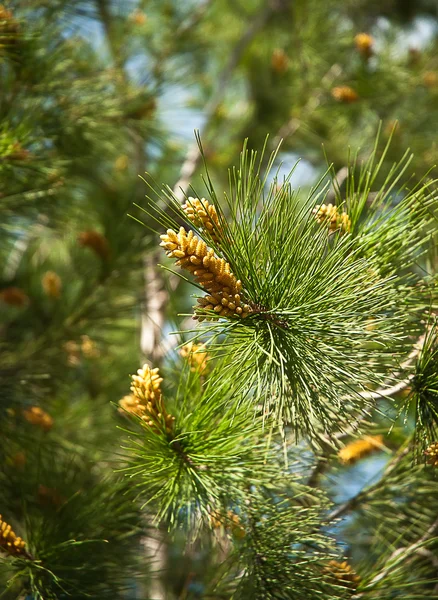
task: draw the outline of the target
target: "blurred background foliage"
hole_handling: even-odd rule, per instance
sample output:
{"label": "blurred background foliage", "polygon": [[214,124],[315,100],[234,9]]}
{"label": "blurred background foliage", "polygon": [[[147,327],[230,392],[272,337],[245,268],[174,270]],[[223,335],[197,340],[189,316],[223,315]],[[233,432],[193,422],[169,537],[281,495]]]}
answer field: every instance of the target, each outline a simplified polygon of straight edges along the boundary
{"label": "blurred background foliage", "polygon": [[[228,189],[228,167],[236,162],[245,136],[251,148],[260,148],[269,132],[268,148],[272,149],[283,139],[278,161],[284,174],[301,158],[292,180],[293,187],[308,188],[326,168],[325,153],[338,174],[346,166],[352,147],[366,158],[380,128],[383,141],[394,136],[382,170],[384,174],[409,146],[415,154],[409,170],[413,187],[438,161],[438,8],[435,0],[138,0],[16,0],[0,5],[0,513],[44,560],[40,571],[1,561],[0,586],[4,598],[157,598],[182,599],[232,597],[207,591],[228,549],[207,539],[187,546],[182,533],[171,539],[151,528],[151,519],[124,478],[118,474],[126,418],[113,406],[129,391],[129,376],[146,358],[159,365],[174,338],[159,333],[190,326],[175,314],[188,312],[192,300],[186,282],[155,268],[158,238],[127,215],[145,219],[133,205],[143,205],[147,187],[139,176],[146,172],[159,184],[177,185],[186,172],[195,189],[204,190],[198,160],[190,157],[194,128],[200,130],[211,177],[218,189]],[[388,421],[378,416],[369,433],[383,440],[361,461],[329,456],[331,469],[322,475],[322,487],[349,518],[330,530],[364,575],[398,543],[411,544],[435,519],[425,508],[434,501],[433,475],[424,466],[408,472],[399,452],[410,432],[401,415],[390,435]],[[365,598],[438,597],[432,575],[436,568],[436,546],[414,560],[423,562],[408,576],[426,581],[417,596],[400,595],[391,588],[370,592]],[[312,458],[308,448],[291,449],[289,469],[305,476]],[[388,496],[404,506],[405,530],[395,529]],[[438,255],[432,243],[426,269],[435,277]],[[378,487],[389,460],[396,462],[396,471]],[[63,582],[47,584],[47,571],[53,571]],[[397,417],[397,410],[389,403],[380,409]],[[373,36],[360,42],[360,32]]]}

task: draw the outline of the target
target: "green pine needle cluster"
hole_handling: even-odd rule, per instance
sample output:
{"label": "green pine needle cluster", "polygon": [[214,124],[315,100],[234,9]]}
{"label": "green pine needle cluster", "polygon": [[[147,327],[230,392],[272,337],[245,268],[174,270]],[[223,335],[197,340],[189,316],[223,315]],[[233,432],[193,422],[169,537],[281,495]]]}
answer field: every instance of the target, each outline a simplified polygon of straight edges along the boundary
{"label": "green pine needle cluster", "polygon": [[[310,495],[304,486],[282,492],[275,491],[258,491],[248,497],[246,513],[246,534],[238,548],[239,557],[238,564],[239,571],[237,589],[231,598],[238,599],[272,600],[279,598],[290,600],[297,598],[297,589],[303,600],[315,600],[322,597],[330,600],[351,598],[353,592],[328,575],[328,566],[331,560],[338,557],[332,540],[320,532],[321,522],[321,507],[315,494]],[[280,482],[276,481],[277,490]]]}
{"label": "green pine needle cluster", "polygon": [[[193,529],[210,520],[212,515],[226,513],[233,503],[242,501],[246,487],[258,481],[272,469],[266,465],[266,448],[259,436],[259,426],[247,410],[239,410],[239,406],[244,402],[244,396],[234,391],[231,377],[226,371],[226,364],[219,362],[204,381],[198,371],[192,371],[188,364],[180,361],[169,370],[163,370],[163,402],[167,412],[175,417],[172,432],[150,425],[135,417],[140,427],[130,431],[130,439],[125,445],[125,450],[129,451],[129,464],[122,469],[132,480],[140,498],[154,515],[157,522],[164,521],[170,529],[183,525]],[[175,372],[180,376],[176,388],[166,386],[166,380],[175,381]]]}
{"label": "green pine needle cluster", "polygon": [[217,347],[227,347],[230,368],[236,372],[246,392],[256,389],[255,397],[265,396],[265,412],[279,422],[292,424],[297,433],[336,429],[345,426],[355,411],[363,408],[362,391],[387,384],[418,330],[417,311],[421,305],[420,294],[414,299],[411,286],[416,277],[405,268],[418,261],[424,251],[429,217],[428,207],[435,197],[424,185],[407,192],[400,181],[409,163],[405,158],[392,169],[377,193],[374,187],[383,159],[376,160],[377,147],[364,165],[350,164],[346,199],[338,199],[338,209],[351,214],[352,232],[330,231],[324,222],[318,222],[313,213],[314,208],[325,203],[329,189],[324,177],[306,196],[292,189],[289,177],[280,182],[276,176],[268,182],[276,154],[272,154],[263,173],[264,153],[260,156],[244,147],[239,167],[229,171],[230,190],[220,198],[207,173],[206,184],[209,197],[218,212],[220,226],[213,241],[208,232],[188,221],[186,213],[168,188],[164,193],[166,208],[146,209],[164,227],[177,229],[181,220],[231,266],[231,270],[242,283],[242,295],[251,309],[248,317],[219,319],[213,311],[206,311],[205,316],[212,319],[204,329],[212,348],[219,336],[226,336]]}
{"label": "green pine needle cluster", "polygon": [[415,436],[418,449],[421,453],[431,444],[438,440],[438,326],[436,317],[432,317],[433,320],[429,323],[422,348],[416,363],[411,383],[411,390],[404,407],[406,412],[412,406],[414,410],[415,428]]}
{"label": "green pine needle cluster", "polygon": [[[149,529],[139,503],[135,501],[135,493],[122,478],[109,475],[98,465],[87,462],[83,456],[60,448],[57,444],[47,442],[35,452],[24,439],[25,457],[19,464],[13,455],[8,460],[9,466],[1,473],[2,507],[5,516],[13,522],[24,519],[24,528],[21,532],[31,559],[13,558],[4,555],[0,556],[0,579],[2,588],[11,598],[26,594],[37,600],[62,597],[87,598],[123,598],[138,577],[141,545]],[[52,458],[56,451],[56,463]]]}

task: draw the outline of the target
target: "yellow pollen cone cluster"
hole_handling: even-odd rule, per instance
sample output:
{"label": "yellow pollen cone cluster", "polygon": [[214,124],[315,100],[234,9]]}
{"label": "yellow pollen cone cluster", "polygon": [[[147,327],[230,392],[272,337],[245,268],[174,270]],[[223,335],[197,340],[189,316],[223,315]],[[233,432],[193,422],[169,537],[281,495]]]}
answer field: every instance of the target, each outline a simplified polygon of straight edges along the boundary
{"label": "yellow pollen cone cluster", "polygon": [[366,33],[358,33],[354,39],[356,48],[363,56],[367,58],[371,56],[374,43],[374,40],[372,36]]}
{"label": "yellow pollen cone cluster", "polygon": [[328,566],[324,569],[324,573],[330,576],[337,584],[350,589],[355,590],[360,581],[360,578],[346,561],[340,562],[333,560],[328,563]]}
{"label": "yellow pollen cone cluster", "polygon": [[43,276],[41,281],[42,285],[44,291],[47,296],[56,299],[60,297],[62,289],[62,283],[61,279],[57,273],[53,271],[47,271]]}
{"label": "yellow pollen cone cluster", "polygon": [[383,435],[378,435],[376,436],[367,436],[348,444],[338,452],[338,456],[341,462],[345,464],[352,464],[364,457],[382,448],[383,444]]}
{"label": "yellow pollen cone cluster", "polygon": [[6,304],[10,306],[21,307],[25,306],[29,301],[28,297],[23,290],[17,287],[9,287],[0,291],[0,300]]}
{"label": "yellow pollen cone cluster", "polygon": [[207,350],[205,344],[197,344],[193,342],[190,342],[181,347],[179,352],[181,357],[187,359],[190,366],[190,370],[193,372],[198,371],[202,373],[206,371],[208,364],[208,357]]}
{"label": "yellow pollen cone cluster", "polygon": [[203,230],[208,233],[210,237],[214,242],[218,243],[220,236],[220,225],[218,215],[215,206],[211,204],[204,197],[200,200],[197,198],[189,197],[187,202],[182,207],[187,216],[193,223],[196,227],[202,227]]}
{"label": "yellow pollen cone cluster", "polygon": [[132,375],[131,391],[131,395],[126,396],[119,401],[120,407],[125,410],[140,417],[145,423],[151,427],[158,427],[163,424],[169,433],[172,431],[174,418],[166,412],[162,396],[160,385],[163,380],[160,376],[158,368],[152,369],[146,364],[142,368],[138,370],[136,375]]}
{"label": "yellow pollen cone cluster", "polygon": [[38,406],[34,406],[23,411],[23,415],[26,420],[31,424],[39,427],[47,432],[52,428],[53,424],[53,418],[46,412]]}
{"label": "yellow pollen cone cluster", "polygon": [[426,449],[424,453],[427,458],[427,463],[432,466],[437,467],[438,467],[438,442],[434,442]]}
{"label": "yellow pollen cone cluster", "polygon": [[109,243],[105,236],[97,231],[93,230],[88,230],[80,233],[78,237],[78,243],[82,246],[90,249],[99,257],[104,260],[108,259],[110,252]]}
{"label": "yellow pollen cone cluster", "polygon": [[4,6],[0,4],[0,21],[9,21],[13,19],[13,13]]}
{"label": "yellow pollen cone cluster", "polygon": [[220,515],[219,513],[211,514],[209,518],[212,529],[218,529],[223,528],[231,532],[234,537],[238,539],[242,539],[245,535],[245,530],[237,514],[230,510],[229,510],[225,516]]}
{"label": "yellow pollen cone cluster", "polygon": [[289,64],[289,60],[287,55],[284,50],[280,48],[276,48],[273,52],[271,58],[271,66],[274,72],[280,75],[284,74],[288,70]]}
{"label": "yellow pollen cone cluster", "polygon": [[48,507],[59,507],[63,505],[67,500],[59,491],[53,488],[40,484],[38,488],[37,499],[40,505]]}
{"label": "yellow pollen cone cluster", "polygon": [[438,73],[433,71],[427,71],[423,76],[423,82],[425,86],[430,88],[434,88],[438,86]]}
{"label": "yellow pollen cone cluster", "polygon": [[345,103],[347,104],[356,102],[359,98],[358,93],[354,89],[349,86],[338,86],[331,89],[331,94],[334,99],[339,102]]}
{"label": "yellow pollen cone cluster", "polygon": [[140,417],[144,414],[144,408],[141,404],[140,399],[132,395],[127,395],[122,398],[119,402],[120,409],[119,410],[122,415],[125,411]]}
{"label": "yellow pollen cone cluster", "polygon": [[351,228],[351,221],[347,213],[343,212],[339,212],[338,207],[330,203],[328,205],[324,204],[315,206],[312,212],[315,216],[316,220],[321,224],[327,223],[330,231],[333,232],[338,230],[343,233],[349,232]]}
{"label": "yellow pollen cone cluster", "polygon": [[[213,250],[209,249],[204,241],[195,236],[192,230],[187,232],[182,226],[178,233],[169,229],[166,234],[160,236],[162,241],[160,245],[164,247],[168,256],[177,259],[177,265],[193,274],[199,283],[210,294],[198,300],[198,308],[213,311],[219,316],[225,317],[235,315],[245,318],[251,311],[250,306],[243,303],[240,295],[242,284],[231,271],[230,265],[224,259],[216,257]],[[203,321],[206,317],[201,314],[193,317]]]}
{"label": "yellow pollen cone cluster", "polygon": [[14,532],[9,524],[2,520],[2,516],[0,514],[0,550],[2,550],[13,556],[17,556],[26,554],[25,547],[25,542],[19,537]]}

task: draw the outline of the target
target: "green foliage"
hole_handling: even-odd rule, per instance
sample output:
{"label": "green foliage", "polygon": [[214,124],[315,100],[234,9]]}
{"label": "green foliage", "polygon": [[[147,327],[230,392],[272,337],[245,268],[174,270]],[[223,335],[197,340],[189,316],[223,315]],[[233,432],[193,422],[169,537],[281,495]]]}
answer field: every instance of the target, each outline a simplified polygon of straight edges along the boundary
{"label": "green foliage", "polygon": [[[390,461],[378,480],[363,489],[350,503],[353,510],[353,518],[345,530],[346,539],[356,539],[355,552],[359,555],[364,552],[361,557],[364,565],[362,589],[366,598],[403,598],[434,597],[435,564],[433,558],[437,543],[437,528],[436,511],[427,501],[438,493],[438,485],[431,468],[422,466],[413,467],[412,462],[413,456],[404,449]],[[359,540],[357,531],[361,532]]]}
{"label": "green foliage", "polygon": [[[131,491],[118,477],[109,476],[97,465],[90,464],[84,458],[53,443],[40,443],[36,449],[25,445],[25,462],[18,467],[15,457],[9,457],[10,466],[1,474],[1,502],[6,518],[13,521],[23,520],[21,535],[25,541],[32,560],[18,558],[2,557],[0,575],[4,588],[10,595],[28,593],[35,599],[56,598],[65,595],[76,598],[99,597],[124,597],[124,591],[133,585],[133,580],[140,575],[140,556],[142,540],[147,531],[143,514]],[[55,464],[52,457],[55,453],[57,458]]]}
{"label": "green foliage", "polygon": [[[438,113],[436,13],[430,2],[307,0],[164,0],[5,0],[0,7],[0,411],[0,514],[25,541],[28,554],[14,558],[1,543],[0,595],[4,600],[90,598],[193,600],[437,598],[436,470],[429,454],[426,465],[415,465],[426,444],[437,440],[436,363],[437,201],[433,169],[438,157],[434,126]],[[242,302],[251,306],[248,317],[216,318],[195,329],[182,313],[190,312],[192,280],[154,266],[159,262],[158,232],[183,225],[196,231],[243,283]],[[129,390],[129,374],[146,361],[163,373],[163,406],[176,420],[167,428],[116,410],[117,403]],[[202,192],[219,210],[219,243],[188,221],[176,199],[195,194]],[[174,358],[175,340],[166,333],[178,329],[186,339],[205,340],[210,359],[206,365]],[[337,447],[379,432],[379,451],[343,466]],[[153,180],[170,184],[148,201],[147,232],[126,214],[143,204],[145,168]],[[208,172],[200,168],[196,146],[188,147],[194,128],[200,126]],[[369,51],[360,50],[355,35],[371,34]],[[332,222],[315,207],[331,203]],[[335,92],[340,85],[350,88],[349,100]]]}
{"label": "green foliage", "polygon": [[[258,600],[279,598],[290,599],[297,598],[297,589],[304,600],[323,597],[330,599],[351,597],[351,591],[333,583],[324,571],[330,559],[335,557],[333,544],[330,539],[318,532],[321,519],[320,506],[305,506],[309,501],[309,491],[304,486],[284,494],[271,491],[271,493],[256,493],[248,498],[246,514],[246,535],[239,546],[239,568],[242,569],[236,592],[231,597],[236,599],[253,598]],[[309,503],[316,504],[317,500],[314,496]]]}
{"label": "green foliage", "polygon": [[438,435],[438,333],[436,317],[432,317],[431,321],[428,325],[428,329],[425,335],[424,343],[417,361],[415,371],[413,375],[411,391],[405,402],[405,411],[412,405],[415,411],[415,438],[420,452],[425,450],[430,444],[437,440]]}

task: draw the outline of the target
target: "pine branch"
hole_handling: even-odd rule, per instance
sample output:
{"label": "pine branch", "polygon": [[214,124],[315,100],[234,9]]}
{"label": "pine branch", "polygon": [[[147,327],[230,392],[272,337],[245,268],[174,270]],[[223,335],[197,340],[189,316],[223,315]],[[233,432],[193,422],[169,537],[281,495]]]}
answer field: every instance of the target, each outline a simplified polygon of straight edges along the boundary
{"label": "pine branch", "polygon": [[108,46],[113,62],[120,70],[122,76],[126,83],[127,79],[123,66],[123,57],[116,44],[114,38],[113,29],[110,11],[108,9],[108,4],[107,0],[96,0],[97,7],[99,15],[105,31]]}
{"label": "pine branch", "polygon": [[184,21],[180,25],[176,31],[175,36],[179,38],[181,37],[193,29],[202,19],[209,8],[212,4],[214,0],[205,0],[198,3],[195,8],[192,9],[189,17]]}
{"label": "pine branch", "polygon": [[[361,398],[368,400],[377,400],[383,398],[387,398],[391,397],[407,388],[410,384],[414,376],[411,374],[401,381],[389,388],[383,387],[374,391],[358,392]],[[391,376],[388,380],[388,386],[390,381],[397,378],[406,370],[412,366],[419,355],[421,351],[427,336],[427,332],[419,337],[414,345],[412,350],[405,361],[400,365],[400,369]],[[349,428],[344,431],[338,433],[333,436],[336,440],[340,440],[350,436],[356,432],[368,413],[364,411]],[[342,399],[346,401],[349,397],[347,396]]]}
{"label": "pine branch", "polygon": [[[311,487],[316,487],[320,477],[330,465],[329,459],[332,449],[333,440],[340,441],[352,435],[357,432],[360,426],[368,415],[368,411],[363,411],[353,423],[350,427],[329,437],[325,436],[320,439],[326,449],[319,458],[309,477],[307,484]],[[391,397],[409,387],[414,375],[410,375],[390,388],[381,388],[377,390],[369,392],[358,392],[361,397],[365,399],[378,399]],[[394,373],[390,380],[395,379],[407,369],[412,366],[422,350],[427,334],[427,332],[420,336],[414,345],[412,350],[405,361],[400,365],[400,369]],[[347,396],[344,400],[349,398]]]}
{"label": "pine branch", "polygon": [[[162,358],[163,350],[161,339],[160,329],[164,321],[164,310],[167,303],[167,295],[163,290],[162,280],[158,270],[151,265],[149,260],[145,260],[145,267],[144,274],[145,286],[149,294],[155,290],[161,290],[158,296],[146,295],[145,306],[142,314],[141,339],[141,346],[143,354],[155,362]],[[270,3],[264,10],[257,14],[249,24],[246,30],[233,49],[227,63],[219,75],[217,86],[204,110],[205,123],[202,129],[203,133],[209,129],[211,121],[225,94],[233,73],[246,49],[255,37],[263,28],[276,10],[274,3]],[[179,173],[179,177],[173,188],[173,193],[180,202],[184,201],[190,185],[191,180],[200,162],[202,154],[196,141],[189,146]]]}
{"label": "pine branch", "polygon": [[165,318],[164,310],[168,300],[168,296],[162,285],[162,278],[158,276],[156,265],[158,261],[157,253],[145,255],[144,264],[145,305],[141,315],[141,330],[140,347],[143,355],[149,359],[153,364],[159,364],[163,354],[163,348],[160,342]]}
{"label": "pine branch", "polygon": [[[205,123],[200,133],[201,135],[208,130],[210,123],[226,92],[228,85],[236,67],[239,63],[244,52],[256,36],[264,27],[272,16],[278,9],[273,2],[269,2],[265,9],[256,15],[250,23],[231,53],[227,63],[218,77],[218,82],[215,90],[205,108]],[[192,178],[201,159],[201,153],[197,142],[193,142],[188,150],[185,159],[181,168],[179,177],[173,189],[175,196],[180,202],[184,201]]]}
{"label": "pine branch", "polygon": [[349,176],[349,168],[346,166],[344,166],[334,175],[331,188],[328,193],[326,199],[326,203],[332,202],[336,197],[337,192]]}
{"label": "pine branch", "polygon": [[418,540],[418,541],[409,546],[396,549],[387,560],[385,568],[373,578],[366,586],[363,592],[353,596],[352,600],[358,600],[366,596],[366,592],[372,589],[392,572],[394,568],[411,556],[412,554],[419,553],[423,550],[422,546],[430,539],[433,537],[438,530],[438,517]]}
{"label": "pine branch", "polygon": [[320,105],[323,97],[326,91],[326,87],[330,87],[333,83],[342,73],[342,67],[338,64],[333,64],[323,77],[321,81],[322,85],[321,87],[315,95],[311,96],[302,109],[300,118],[294,117],[280,128],[277,134],[273,139],[272,146],[274,148],[278,147],[281,142],[294,135],[302,125],[305,119],[309,117]]}
{"label": "pine branch", "polygon": [[[396,394],[408,387],[414,375],[409,375],[408,377],[389,388],[381,388],[377,390],[368,392],[360,392],[360,396],[364,399],[376,399],[394,396]],[[427,334],[427,332],[420,336],[414,345],[412,350],[405,361],[400,366],[400,370],[393,374],[392,379],[396,379],[406,370],[411,367],[419,355],[424,344]]]}
{"label": "pine branch", "polygon": [[[373,384],[378,388],[388,381],[388,372],[393,374],[406,350],[406,331],[413,326],[401,304],[395,301],[394,289],[404,290],[403,303],[410,301],[408,276],[396,269],[399,263],[412,261],[425,237],[420,233],[427,222],[422,210],[417,218],[412,209],[417,197],[417,191],[406,196],[396,207],[390,206],[390,194],[409,164],[406,156],[390,171],[380,192],[381,202],[368,208],[360,199],[368,195],[381,166],[381,161],[376,164],[376,149],[360,171],[358,193],[351,195],[349,209],[354,215],[354,233],[345,236],[338,230],[336,237],[324,227],[314,227],[315,202],[327,191],[322,186],[323,178],[310,192],[304,204],[298,202],[298,195],[287,181],[280,187],[275,180],[266,194],[266,179],[275,159],[276,153],[271,155],[265,174],[259,173],[264,159],[245,149],[241,155],[239,168],[232,172],[230,195],[224,195],[230,214],[226,218],[207,172],[208,191],[219,216],[221,242],[220,247],[204,229],[195,225],[195,241],[204,236],[202,244],[213,247],[218,256],[245,292],[236,296],[236,302],[243,300],[247,308],[240,318],[234,318],[232,312],[222,313],[222,305],[228,306],[229,298],[224,297],[225,303],[207,294],[199,303],[205,310],[205,318],[213,319],[209,329],[228,334],[233,348],[232,364],[246,364],[257,381],[281,396],[281,401],[265,408],[277,418],[293,421],[296,430],[314,433],[316,420],[328,432],[333,421],[343,431],[350,426],[351,419],[365,411],[363,392]],[[168,187],[163,192],[168,201],[168,209],[184,222],[190,220],[174,192]],[[205,272],[205,265],[201,268],[190,266],[186,256],[180,265],[196,275],[198,289],[212,292],[201,277]],[[154,218],[167,228],[180,226],[164,211]],[[405,242],[409,214],[413,216],[409,246]],[[185,256],[183,249],[176,249],[174,257]],[[336,297],[336,303],[326,304],[327,297]],[[174,242],[165,241],[172,255]],[[178,237],[174,229],[168,229],[168,236]],[[183,226],[178,235],[189,236]],[[216,282],[214,292],[223,288]],[[326,243],[329,251],[322,255]],[[225,324],[221,316],[229,317]],[[373,338],[377,346],[370,347]],[[334,405],[338,410],[334,419]]]}
{"label": "pine branch", "polygon": [[410,446],[407,446],[398,454],[396,456],[385,469],[379,481],[375,484],[365,489],[361,489],[358,493],[335,509],[328,515],[327,520],[328,522],[332,522],[345,514],[355,509],[367,499],[368,495],[376,489],[384,481],[386,477],[392,473],[410,451]]}

